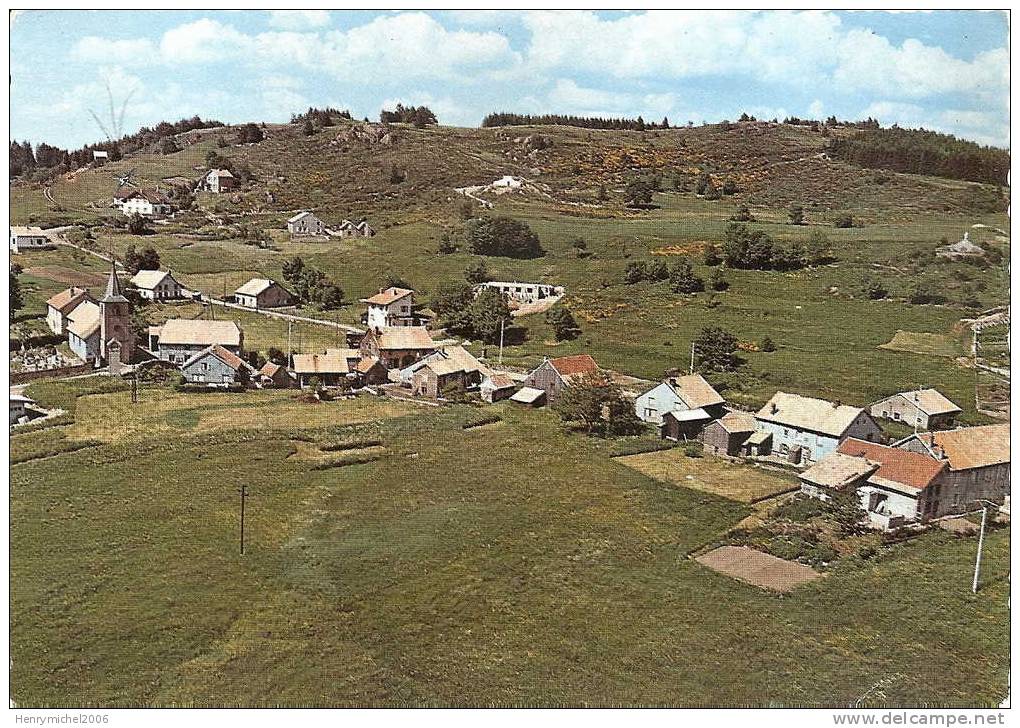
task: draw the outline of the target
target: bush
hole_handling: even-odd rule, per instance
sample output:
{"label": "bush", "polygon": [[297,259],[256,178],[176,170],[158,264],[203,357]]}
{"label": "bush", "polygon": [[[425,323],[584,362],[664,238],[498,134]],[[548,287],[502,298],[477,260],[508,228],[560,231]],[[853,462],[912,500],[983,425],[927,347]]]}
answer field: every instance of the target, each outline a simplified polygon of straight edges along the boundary
{"label": "bush", "polygon": [[677,260],[669,274],[670,288],[674,293],[687,294],[699,292],[705,290],[704,281],[694,273],[693,268],[689,260],[685,259]]}
{"label": "bush", "polygon": [[556,307],[546,312],[545,317],[546,322],[552,327],[556,341],[562,341],[575,338],[580,332],[580,328],[570,310],[565,307]]}
{"label": "bush", "polygon": [[479,255],[501,256],[515,258],[532,258],[544,255],[539,238],[526,223],[507,217],[474,219],[467,223],[465,237],[473,253]]}
{"label": "bush", "polygon": [[803,225],[806,221],[803,207],[798,204],[790,206],[788,213],[789,218],[792,224],[797,225]]}
{"label": "bush", "polygon": [[734,214],[730,219],[737,222],[749,222],[754,220],[749,208],[747,205],[740,205]]}
{"label": "bush", "polygon": [[854,228],[854,220],[852,214],[847,213],[837,216],[834,223],[834,227],[839,228]]}
{"label": "bush", "polygon": [[760,343],[760,351],[765,352],[772,352],[776,351],[776,346],[774,342],[770,337],[765,336]]}

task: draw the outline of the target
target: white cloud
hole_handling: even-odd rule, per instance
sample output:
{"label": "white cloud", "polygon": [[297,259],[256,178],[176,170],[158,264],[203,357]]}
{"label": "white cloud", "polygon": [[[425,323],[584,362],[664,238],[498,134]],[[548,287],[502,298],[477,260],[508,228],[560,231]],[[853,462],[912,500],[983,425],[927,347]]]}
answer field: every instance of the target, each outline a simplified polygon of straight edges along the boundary
{"label": "white cloud", "polygon": [[271,27],[287,30],[306,30],[328,26],[330,22],[330,13],[326,10],[274,10],[269,12],[269,23]]}
{"label": "white cloud", "polygon": [[146,64],[150,62],[155,52],[155,47],[149,39],[110,40],[94,36],[86,36],[78,41],[72,48],[72,57],[79,61],[95,63],[131,63]]}
{"label": "white cloud", "polygon": [[816,99],[808,106],[808,117],[814,119],[821,119],[824,114],[824,106],[821,100]]}

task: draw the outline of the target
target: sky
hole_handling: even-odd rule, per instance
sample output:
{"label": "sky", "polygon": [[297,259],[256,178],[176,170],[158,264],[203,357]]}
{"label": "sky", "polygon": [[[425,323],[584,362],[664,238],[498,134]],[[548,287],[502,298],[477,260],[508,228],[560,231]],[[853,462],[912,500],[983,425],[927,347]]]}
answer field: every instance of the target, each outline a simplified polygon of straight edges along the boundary
{"label": "sky", "polygon": [[881,123],[937,130],[985,144],[1009,147],[1008,16],[1002,11],[863,12],[727,11],[243,11],[20,11],[11,25],[11,138],[72,148],[106,138],[90,111],[110,127],[109,84],[116,114],[123,108],[123,132],[196,115],[229,123],[252,121],[282,122],[311,106],[331,106],[373,119],[396,103],[428,105],[445,125],[477,126],[489,111],[637,117],[680,124],[733,120],[744,111],[760,118],[877,118]]}

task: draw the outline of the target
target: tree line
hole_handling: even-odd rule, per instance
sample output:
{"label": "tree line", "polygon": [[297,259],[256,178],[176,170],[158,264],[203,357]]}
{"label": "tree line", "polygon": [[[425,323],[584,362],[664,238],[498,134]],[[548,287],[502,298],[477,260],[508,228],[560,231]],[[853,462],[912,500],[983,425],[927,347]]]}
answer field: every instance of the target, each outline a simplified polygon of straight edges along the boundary
{"label": "tree line", "polygon": [[834,138],[830,143],[830,154],[834,157],[864,167],[883,169],[904,173],[931,175],[955,179],[1001,185],[1005,183],[1010,164],[1009,152],[994,147],[984,146],[949,135],[921,129],[906,129],[894,126],[886,129],[869,129],[845,138]]}
{"label": "tree line", "polygon": [[380,111],[380,122],[385,123],[410,123],[419,128],[438,124],[438,120],[435,114],[426,106],[404,106],[398,103],[393,111],[384,109]]}
{"label": "tree line", "polygon": [[141,127],[138,132],[124,136],[118,140],[87,145],[72,151],[40,142],[35,148],[29,141],[10,142],[10,178],[34,174],[44,179],[82,167],[93,162],[93,151],[106,151],[111,161],[117,161],[124,155],[158,143],[179,134],[198,129],[222,126],[222,122],[214,120],[203,120],[198,115],[172,123],[163,120],[153,127]]}
{"label": "tree line", "polygon": [[548,114],[538,115],[520,114],[509,112],[495,112],[487,115],[482,122],[481,127],[562,125],[593,129],[630,130],[642,131],[649,129],[670,129],[669,119],[665,117],[659,123],[645,122],[641,115],[634,119],[623,118],[583,117],[570,115]]}

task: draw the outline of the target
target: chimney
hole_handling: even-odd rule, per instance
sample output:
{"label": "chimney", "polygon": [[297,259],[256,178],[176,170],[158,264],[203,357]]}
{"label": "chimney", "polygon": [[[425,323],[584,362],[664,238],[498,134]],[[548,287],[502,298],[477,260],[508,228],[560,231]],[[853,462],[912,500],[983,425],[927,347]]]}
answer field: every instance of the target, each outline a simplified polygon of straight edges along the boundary
{"label": "chimney", "polygon": [[774,403],[772,403],[770,409],[771,413],[774,414],[778,412],[778,405]]}
{"label": "chimney", "polygon": [[837,399],[832,402],[832,405],[834,409],[838,409],[841,405],[841,401]]}

